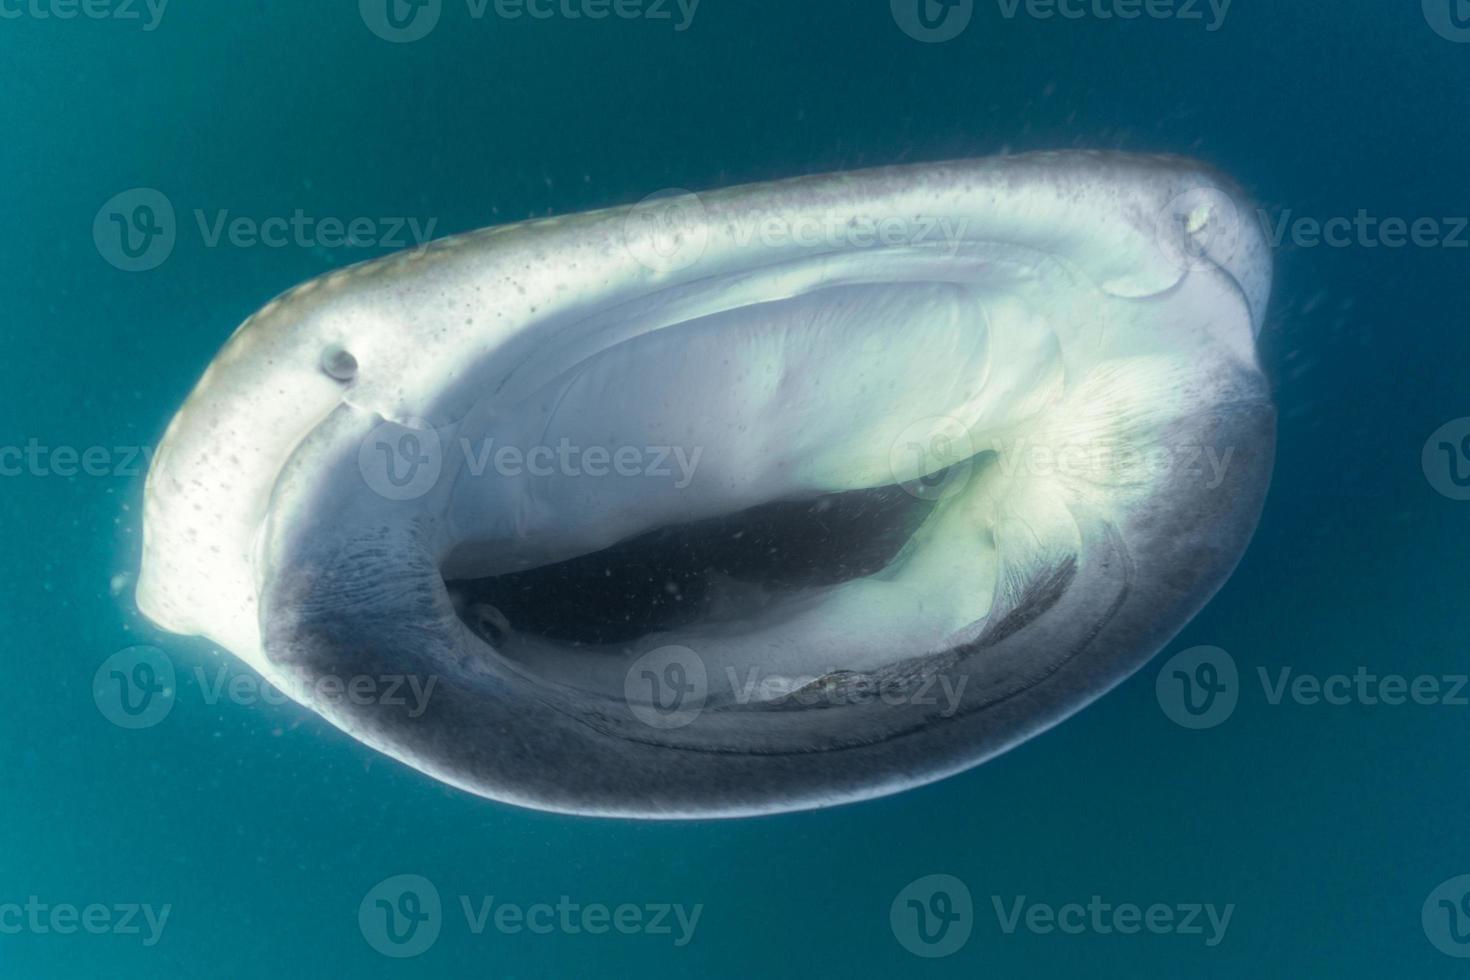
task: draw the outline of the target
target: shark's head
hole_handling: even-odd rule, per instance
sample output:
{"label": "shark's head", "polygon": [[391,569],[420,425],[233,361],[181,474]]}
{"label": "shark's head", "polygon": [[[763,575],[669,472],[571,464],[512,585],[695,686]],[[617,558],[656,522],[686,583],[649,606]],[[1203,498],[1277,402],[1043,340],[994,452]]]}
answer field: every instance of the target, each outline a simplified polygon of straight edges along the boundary
{"label": "shark's head", "polygon": [[[765,813],[870,798],[962,770],[1053,724],[1119,682],[1165,644],[1226,578],[1253,531],[1269,476],[1275,418],[1254,349],[1271,282],[1268,248],[1238,189],[1196,164],[1170,158],[1064,153],[895,168],[747,187],[469,234],[314,280],[264,308],[230,340],[171,426],[148,482],[140,605],[160,626],[211,637],[360,740],[447,782],[512,803],[577,813],[675,817]],[[423,702],[389,696],[409,679],[431,695]]]}

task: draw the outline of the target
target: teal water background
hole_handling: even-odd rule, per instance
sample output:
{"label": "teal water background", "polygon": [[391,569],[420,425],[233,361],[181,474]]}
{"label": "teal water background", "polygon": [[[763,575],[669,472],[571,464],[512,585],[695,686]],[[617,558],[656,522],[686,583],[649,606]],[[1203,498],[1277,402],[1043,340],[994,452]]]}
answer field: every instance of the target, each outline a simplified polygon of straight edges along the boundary
{"label": "teal water background", "polygon": [[[1470,872],[1465,705],[1270,704],[1256,670],[1446,676],[1467,671],[1466,533],[1470,504],[1437,492],[1420,461],[1431,432],[1470,413],[1470,249],[1282,244],[1264,355],[1282,410],[1277,476],[1259,533],[1235,577],[1154,665],[1061,727],[976,770],[922,790],[833,811],[733,822],[600,822],[516,810],[451,790],[374,754],[302,708],[209,697],[218,670],[249,676],[206,644],[157,633],[131,605],[143,475],[121,449],[152,445],[221,342],[254,308],[295,282],[389,249],[209,245],[192,215],[418,218],[445,234],[527,217],[629,203],[666,187],[702,188],[845,168],[1067,146],[1189,153],[1232,173],[1275,215],[1453,220],[1470,213],[1470,46],[1432,28],[1434,0],[1318,4],[1237,0],[1216,31],[1205,20],[1008,17],[990,0],[955,39],[924,44],[901,31],[887,1],[703,0],[684,31],[671,19],[473,18],[454,0],[426,38],[396,45],[375,36],[350,0],[171,2],[159,20],[39,17],[41,0],[0,0],[0,444],[107,448],[114,475],[69,477],[33,469],[1,479],[0,619],[7,692],[0,714],[0,903],[169,905],[162,936],[0,931],[0,975],[7,978],[835,976],[1094,977],[1454,977],[1468,968],[1430,941],[1420,911],[1439,883]],[[992,902],[1086,903],[1095,894],[1110,902],[1234,905],[1226,936],[1004,932]],[[702,905],[691,942],[672,935],[472,932],[459,901]],[[1154,692],[1163,657],[1201,643],[1229,650],[1243,678],[1238,708],[1223,725],[1196,732],[1170,722]],[[358,906],[379,881],[405,872],[432,880],[445,904],[440,936],[421,956],[391,960],[373,949],[359,926]],[[93,675],[111,653],[156,643],[178,668],[177,692],[167,719],[138,732],[113,725],[93,701]],[[107,262],[93,240],[94,218],[113,195],[141,187],[162,191],[180,215],[173,253],[155,270],[128,273]],[[975,904],[969,942],[944,959],[912,955],[890,924],[890,904],[911,881],[935,873],[962,879]]]}

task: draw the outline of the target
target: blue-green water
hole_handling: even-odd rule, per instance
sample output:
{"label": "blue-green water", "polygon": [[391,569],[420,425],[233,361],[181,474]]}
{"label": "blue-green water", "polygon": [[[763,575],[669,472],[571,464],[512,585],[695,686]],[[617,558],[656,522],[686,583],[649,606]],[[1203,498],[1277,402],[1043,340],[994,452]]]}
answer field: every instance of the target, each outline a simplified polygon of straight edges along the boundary
{"label": "blue-green water", "polygon": [[[1447,694],[1467,665],[1464,544],[1470,505],[1436,490],[1420,459],[1431,432],[1470,413],[1470,234],[1455,231],[1470,211],[1470,53],[1463,0],[1315,4],[1236,0],[1225,16],[1106,18],[1107,3],[1064,19],[981,0],[957,37],[925,44],[902,31],[887,0],[704,0],[693,12],[606,17],[472,16],[462,0],[446,0],[435,29],[409,44],[376,37],[352,0],[170,3],[158,18],[141,4],[66,18],[66,0],[0,0],[0,331],[0,444],[32,454],[0,480],[5,529],[0,588],[8,692],[0,718],[0,974],[8,978],[434,976],[1438,977],[1464,974],[1460,888],[1440,884],[1470,871],[1465,754],[1470,709]],[[629,202],[666,187],[700,188],[860,166],[1072,146],[1189,153],[1232,173],[1279,219],[1433,219],[1438,242],[1281,243],[1264,356],[1281,408],[1279,465],[1259,534],[1229,585],[1152,666],[1068,723],[985,766],[926,789],[838,810],[744,821],[673,824],[592,821],[516,810],[449,789],[371,752],[300,707],[215,694],[219,678],[250,675],[207,645],[158,633],[132,607],[143,468],[131,448],[151,446],[223,339],[267,298],[308,277],[391,249],[215,243],[194,217],[415,217],[441,235],[509,220]],[[1189,731],[1162,712],[1154,685],[1165,656],[1206,643],[1227,650],[1240,671],[1239,706],[1222,725]],[[93,674],[113,652],[157,644],[178,670],[168,717],[135,731],[111,723],[93,697]],[[359,906],[380,881],[404,873],[430,880],[444,903],[436,940],[412,959],[381,956],[359,924]],[[124,272],[94,243],[93,220],[114,194],[157,188],[177,210],[177,243],[159,267]],[[959,878],[974,900],[968,941],[946,958],[890,923],[890,906],[910,882],[935,873]],[[1437,704],[1327,703],[1269,696],[1282,668],[1319,678],[1359,671],[1441,679]],[[1228,927],[1120,931],[1113,912],[1069,930],[1005,925],[1012,909],[1094,902],[1229,911]],[[498,906],[577,905],[548,930],[475,925],[489,897]],[[591,932],[585,908],[637,905],[644,928]],[[699,911],[692,928],[648,929],[659,903]],[[56,449],[102,449],[88,475]],[[130,904],[168,917],[154,929]]]}

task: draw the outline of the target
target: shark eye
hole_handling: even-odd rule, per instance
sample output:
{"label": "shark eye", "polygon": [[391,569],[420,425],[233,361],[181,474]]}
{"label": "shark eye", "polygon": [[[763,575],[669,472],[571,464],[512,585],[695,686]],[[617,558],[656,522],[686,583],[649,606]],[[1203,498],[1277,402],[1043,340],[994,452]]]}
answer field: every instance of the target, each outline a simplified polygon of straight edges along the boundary
{"label": "shark eye", "polygon": [[[175,421],[149,479],[140,605],[164,627],[209,635],[358,739],[435,777],[496,800],[598,816],[727,816],[824,806],[893,792],[969,768],[1062,720],[1136,670],[1193,615],[1228,575],[1252,535],[1270,475],[1275,417],[1254,347],[1270,286],[1269,253],[1236,188],[1189,161],[1067,152],[908,167],[650,199],[637,207],[493,229],[358,267],[275,301],[233,339]],[[406,676],[424,702],[328,696],[366,677],[372,691]]]}
{"label": "shark eye", "polygon": [[323,350],[320,361],[323,372],[328,376],[336,380],[345,382],[353,380],[356,376],[358,371],[358,364],[356,358],[349,352],[338,345],[331,345]]}

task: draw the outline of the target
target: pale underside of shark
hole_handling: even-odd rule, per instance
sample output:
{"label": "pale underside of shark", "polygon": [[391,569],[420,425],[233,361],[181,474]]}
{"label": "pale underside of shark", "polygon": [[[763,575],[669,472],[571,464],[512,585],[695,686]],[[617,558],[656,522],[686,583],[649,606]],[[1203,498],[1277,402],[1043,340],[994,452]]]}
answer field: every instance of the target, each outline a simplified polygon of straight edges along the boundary
{"label": "pale underside of shark", "polygon": [[497,800],[554,811],[632,817],[733,816],[826,806],[901,791],[969,768],[1052,726],[1119,683],[1168,642],[1229,576],[1252,534],[1270,477],[1275,416],[1255,348],[1270,289],[1270,252],[1238,189],[1204,166],[1176,158],[1066,152],[890,168],[768,183],[465,234],[314,279],[266,305],[230,338],[170,426],[148,479],[139,606],[165,629],[209,637],[355,738],[438,779]]}

